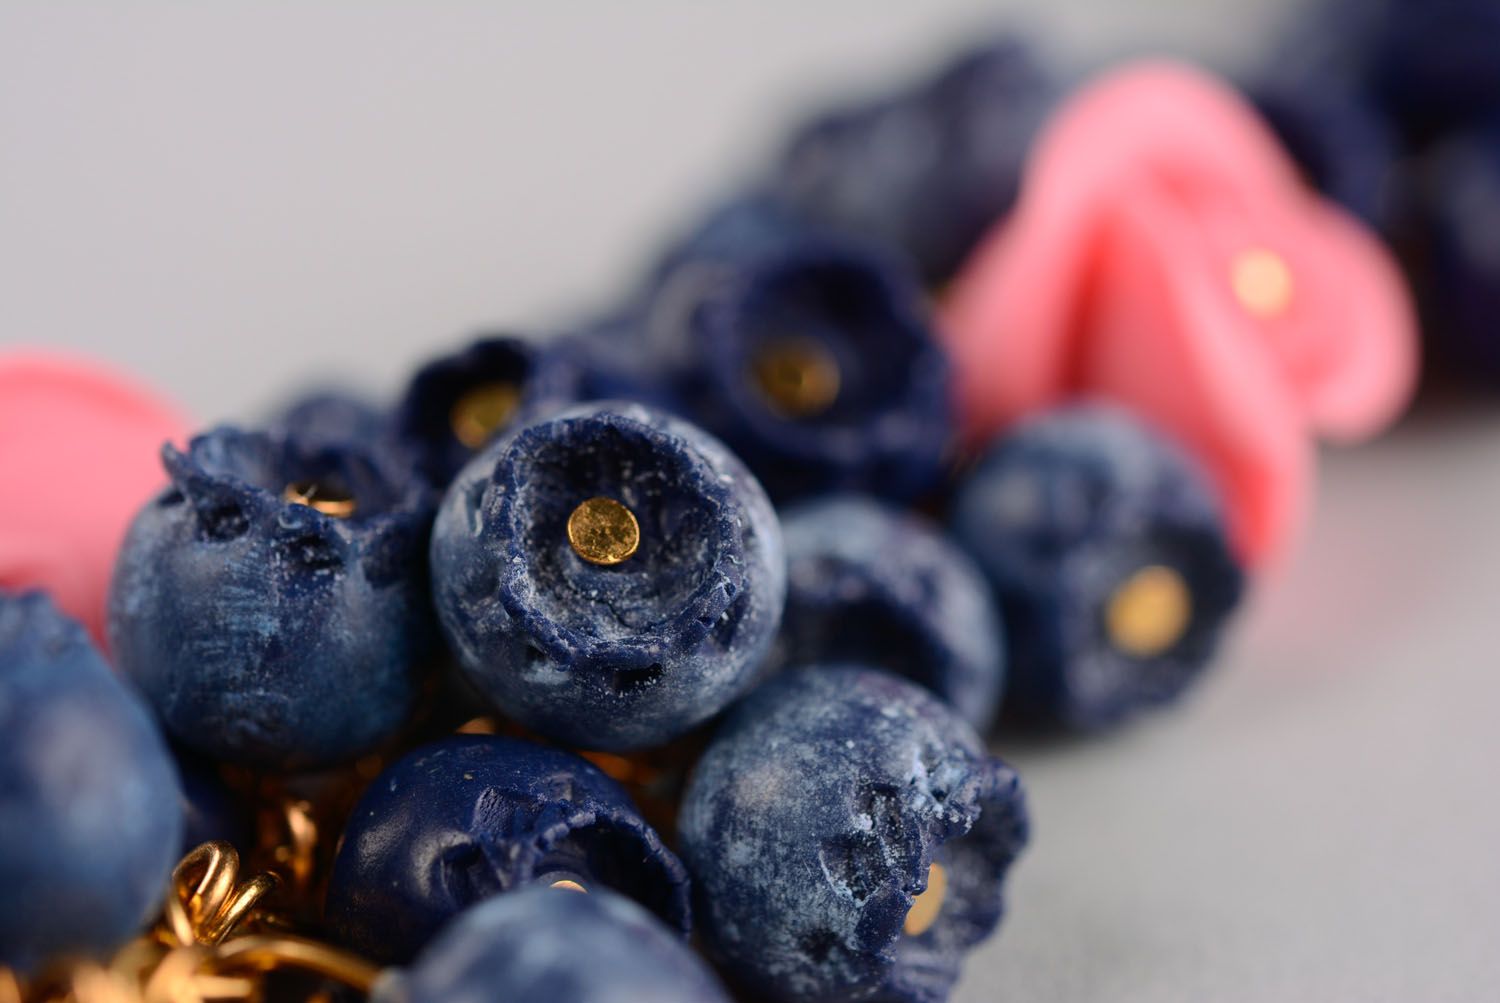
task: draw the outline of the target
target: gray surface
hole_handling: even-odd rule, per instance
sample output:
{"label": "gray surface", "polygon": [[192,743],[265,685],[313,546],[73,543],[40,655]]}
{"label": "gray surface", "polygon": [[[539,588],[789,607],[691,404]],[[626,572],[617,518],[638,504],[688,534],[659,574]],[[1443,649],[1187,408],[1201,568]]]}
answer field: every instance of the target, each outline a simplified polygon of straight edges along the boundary
{"label": "gray surface", "polygon": [[[606,300],[665,227],[725,177],[748,168],[798,98],[917,65],[1016,3],[740,3],[526,4],[0,4],[0,337],[105,354],[149,377],[205,418],[254,413],[279,393],[320,374],[389,390],[416,359],[484,323],[531,324],[568,317]],[[1033,789],[1038,841],[1017,872],[1011,921],[977,957],[958,996],[962,1001],[1463,1000],[1496,998],[1500,977],[1500,813],[1495,794],[1500,673],[1494,671],[1500,544],[1490,526],[1500,507],[1500,410],[1468,409],[1426,416],[1382,443],[1329,461],[1317,520],[1301,558],[1263,588],[1216,675],[1184,710],[1107,740],[1010,750]],[[1231,56],[1273,4],[1057,0],[1029,11],[1061,52],[1084,57],[1157,38]]]}

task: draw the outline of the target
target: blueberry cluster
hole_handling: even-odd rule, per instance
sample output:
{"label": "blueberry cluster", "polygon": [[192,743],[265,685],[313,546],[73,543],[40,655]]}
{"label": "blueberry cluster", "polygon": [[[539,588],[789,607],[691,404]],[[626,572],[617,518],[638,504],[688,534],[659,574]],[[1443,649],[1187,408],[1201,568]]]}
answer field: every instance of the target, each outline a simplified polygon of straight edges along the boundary
{"label": "blueberry cluster", "polygon": [[[289,897],[281,920],[391,968],[372,989],[379,1003],[477,999],[726,1001],[727,989],[777,1001],[943,1001],[967,953],[1000,923],[1007,872],[1028,841],[1027,803],[1017,773],[986,750],[995,726],[1100,730],[1179,697],[1202,672],[1243,589],[1218,500],[1190,456],[1126,412],[1082,402],[1031,418],[972,454],[956,440],[949,359],[936,335],[928,297],[1011,201],[1028,141],[1055,93],[1051,75],[1016,41],[978,50],[903,93],[812,120],[763,179],[686,230],[608,315],[548,341],[490,335],[423,365],[392,404],[325,391],[287,405],[259,428],[219,426],[160,453],[169,484],[140,511],[119,551],[109,608],[110,668],[84,635],[37,596],[0,597],[0,885],[0,959],[25,971],[64,951],[108,952],[152,916],[173,858],[203,839],[227,839],[283,868]],[[295,808],[266,836],[266,803]]]}
{"label": "blueberry cluster", "polygon": [[1500,7],[1491,0],[1322,0],[1294,23],[1249,87],[1273,126],[1319,188],[1377,226],[1400,253],[1423,304],[1425,335],[1436,361],[1491,381],[1500,375],[1500,343],[1491,320],[1500,305],[1500,258],[1493,235],[1500,227]]}

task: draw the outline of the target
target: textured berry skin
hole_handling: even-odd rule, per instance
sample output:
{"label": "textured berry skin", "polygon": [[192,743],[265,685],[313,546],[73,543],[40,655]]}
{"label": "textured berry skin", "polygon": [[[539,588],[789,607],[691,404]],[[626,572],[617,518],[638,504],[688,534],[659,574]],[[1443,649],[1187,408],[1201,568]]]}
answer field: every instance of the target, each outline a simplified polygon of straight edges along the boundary
{"label": "textured berry skin", "polygon": [[[642,353],[657,362],[677,410],[721,438],[742,458],[778,502],[834,491],[861,491],[900,500],[925,492],[939,481],[953,430],[947,358],[935,340],[924,295],[908,267],[876,245],[807,224],[764,198],[750,198],[723,207],[663,257],[636,316]],[[839,371],[839,391],[825,410],[798,417],[779,412],[751,376],[758,352],[788,336],[808,340],[824,350]]]}
{"label": "textured berry skin", "polygon": [[950,277],[987,229],[1013,203],[1030,142],[1057,94],[1057,85],[1022,41],[1005,37],[961,55],[936,76],[902,92],[830,111],[801,126],[788,145],[770,183],[776,195],[810,218],[874,239],[908,254],[925,280],[937,284]]}
{"label": "textured berry skin", "polygon": [[519,389],[519,402],[513,418],[499,433],[581,399],[584,377],[576,353],[513,336],[488,336],[477,340],[455,353],[431,360],[414,375],[393,415],[395,435],[414,450],[421,470],[435,485],[446,486],[475,453],[455,436],[451,422],[451,411],[464,393],[486,384],[501,382],[512,384]]}
{"label": "textured berry skin", "polygon": [[428,745],[405,757],[375,780],[352,813],[334,869],[327,899],[327,917],[340,938],[365,955],[384,962],[408,961],[453,916],[482,900],[526,885],[568,878],[591,890],[612,888],[638,901],[684,937],[691,926],[687,870],[639,815],[623,789],[588,762],[571,753],[518,740],[484,735],[459,735]]}
{"label": "textured berry skin", "polygon": [[[1196,680],[1217,648],[1221,627],[1240,599],[1244,577],[1229,548],[1219,502],[1188,457],[1118,408],[1080,404],[1052,411],[1019,425],[993,446],[959,488],[952,516],[954,534],[987,574],[1003,607],[1009,645],[1009,675],[1006,708],[1021,719],[1084,730],[1108,727],[1143,709],[1175,700]],[[1113,647],[1105,630],[1104,607],[1116,588],[1135,572],[1158,564],[1180,574],[1191,597],[1192,617],[1181,639],[1157,657],[1135,658]]]}
{"label": "textured berry skin", "polygon": [[927,520],[863,496],[846,495],[805,503],[783,512],[783,528],[788,556],[788,599],[772,662],[781,666],[848,663],[880,668],[916,682],[942,698],[973,727],[982,732],[992,723],[1004,685],[1003,633],[988,584],[970,558]]}
{"label": "textured berry skin", "polygon": [[163,739],[140,698],[120,683],[79,624],[61,614],[43,593],[0,594],[0,729],[6,737],[0,764],[0,961],[25,971],[52,956],[65,953],[103,954],[134,934],[155,912],[178,853],[183,824],[178,776]]}
{"label": "textured berry skin", "polygon": [[[682,852],[693,876],[697,925],[709,950],[732,980],[773,1000],[874,1000],[934,1003],[947,998],[965,953],[993,930],[1002,915],[1004,874],[1026,842],[1028,825],[1020,779],[1007,765],[987,755],[975,734],[934,697],[911,683],[875,670],[821,666],[784,673],[765,684],[734,710],[696,766],[686,791],[678,828]],[[948,874],[947,896],[936,922],[918,937],[903,934],[903,922],[916,894],[925,889],[931,863],[940,862]]]}
{"label": "textured berry skin", "polygon": [[[334,446],[310,447],[293,438],[222,427],[193,439],[186,453],[165,446],[161,455],[173,485],[140,511],[121,549],[111,589],[110,636],[119,669],[143,691],[177,741],[216,760],[287,770],[330,764],[356,756],[389,737],[404,723],[418,692],[421,664],[433,643],[423,561],[434,501],[424,484],[390,471],[377,455]],[[344,520],[282,498],[285,484],[306,479],[334,481],[353,494],[358,510]]]}
{"label": "textured berry skin", "polygon": [[710,970],[681,941],[630,900],[601,889],[586,895],[538,887],[495,898],[463,914],[443,931],[408,970],[389,970],[374,987],[371,1003],[463,1003],[483,1001],[533,1001],[551,1003],[731,1003]]}
{"label": "textured berry skin", "polygon": [[[431,560],[435,602],[451,649],[470,679],[500,710],[537,732],[581,747],[620,750],[664,743],[711,716],[743,692],[760,666],[779,623],[785,594],[785,559],[778,520],[758,482],[717,440],[681,420],[636,404],[603,402],[581,406],[504,436],[475,459],[452,484],[434,526]],[[571,547],[564,527],[576,505],[601,494],[630,508],[640,526],[639,550],[621,564],[601,566],[585,562]]]}

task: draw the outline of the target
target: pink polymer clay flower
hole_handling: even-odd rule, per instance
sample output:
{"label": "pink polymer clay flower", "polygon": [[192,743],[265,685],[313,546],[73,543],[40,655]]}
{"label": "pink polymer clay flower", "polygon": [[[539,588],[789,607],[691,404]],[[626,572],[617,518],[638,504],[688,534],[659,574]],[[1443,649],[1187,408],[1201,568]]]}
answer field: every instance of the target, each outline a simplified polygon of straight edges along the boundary
{"label": "pink polymer clay flower", "polygon": [[1415,314],[1396,264],[1378,239],[1347,213],[1309,190],[1269,129],[1238,94],[1202,71],[1170,63],[1142,63],[1112,73],[1075,95],[1048,127],[1030,159],[1017,209],[980,246],[953,285],[942,311],[942,327],[956,362],[960,409],[970,442],[980,445],[1013,420],[1062,399],[1082,394],[1115,399],[1135,409],[1198,454],[1225,494],[1236,549],[1253,565],[1282,551],[1306,514],[1313,470],[1313,433],[1347,441],[1374,434],[1398,414],[1415,384]]}
{"label": "pink polymer clay flower", "polygon": [[103,646],[106,596],[116,552],[132,517],[166,480],[159,456],[162,442],[183,440],[187,427],[177,412],[142,388],[94,364],[54,354],[32,351],[0,351],[0,554],[0,590],[47,590],[62,609],[83,623]]}

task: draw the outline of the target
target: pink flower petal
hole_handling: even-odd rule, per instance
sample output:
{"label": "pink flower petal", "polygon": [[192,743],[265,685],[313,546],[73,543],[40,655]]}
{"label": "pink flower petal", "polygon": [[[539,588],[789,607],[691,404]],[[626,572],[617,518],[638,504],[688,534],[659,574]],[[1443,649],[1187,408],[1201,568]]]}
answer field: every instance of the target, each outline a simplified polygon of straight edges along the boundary
{"label": "pink flower petal", "polygon": [[188,427],[176,411],[140,387],[92,363],[43,352],[11,351],[0,354],[0,469],[6,473],[0,484],[0,589],[46,589],[66,612],[80,620],[103,646],[106,595],[115,555],[133,514],[166,482],[158,454],[163,441],[182,441]]}

